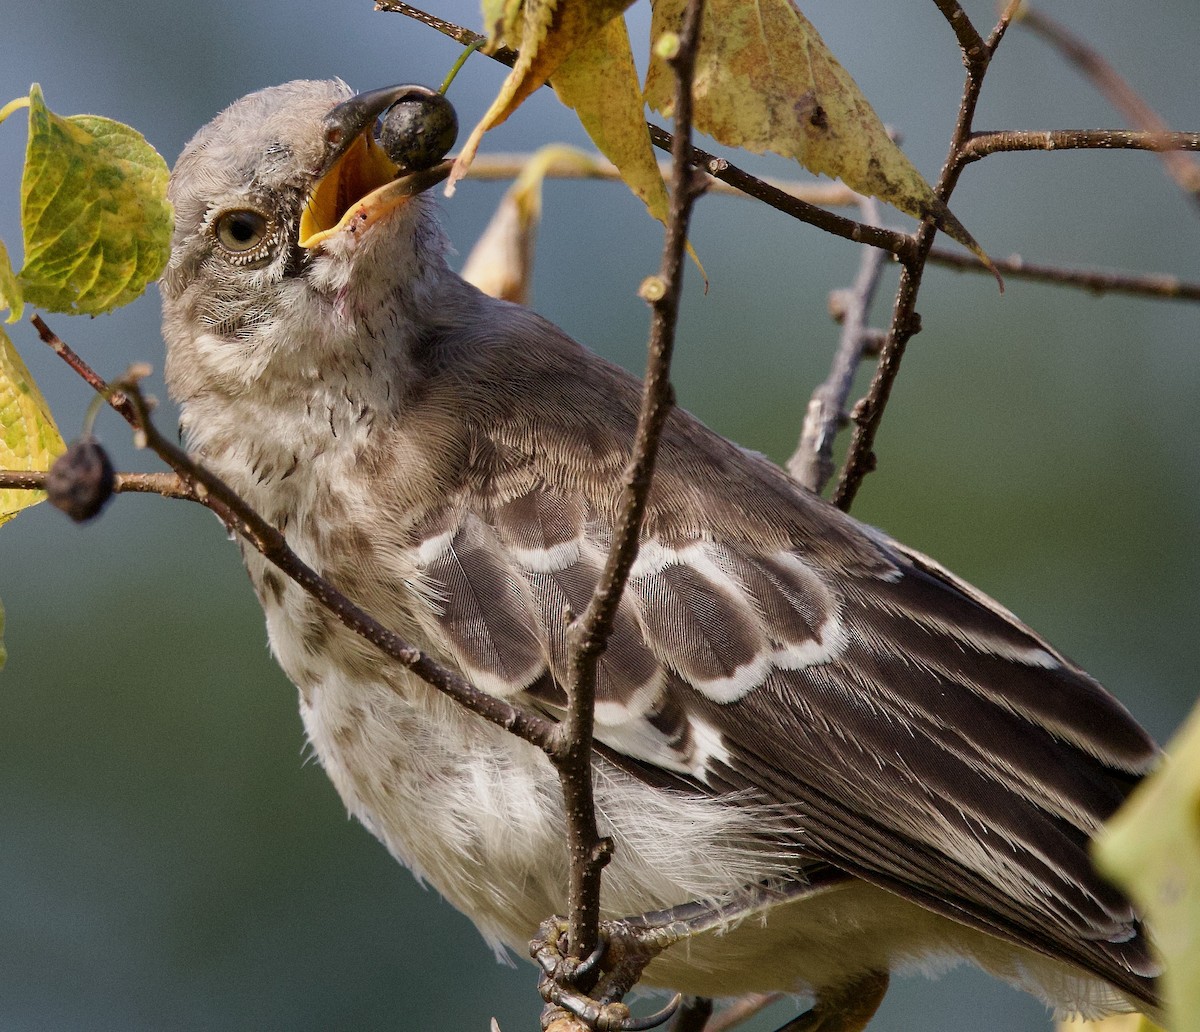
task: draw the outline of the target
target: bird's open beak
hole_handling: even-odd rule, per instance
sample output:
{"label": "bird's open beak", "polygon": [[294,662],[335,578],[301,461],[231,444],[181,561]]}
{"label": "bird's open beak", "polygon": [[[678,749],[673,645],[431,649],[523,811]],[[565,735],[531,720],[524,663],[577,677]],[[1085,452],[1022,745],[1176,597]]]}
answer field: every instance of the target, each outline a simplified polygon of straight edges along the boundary
{"label": "bird's open beak", "polygon": [[362,93],[334,107],[324,119],[326,151],[316,182],[301,216],[298,243],[312,250],[337,233],[352,227],[355,233],[361,232],[412,197],[444,180],[452,167],[452,161],[444,161],[427,169],[399,175],[400,167],[386,155],[373,136],[378,116],[417,87],[400,85]]}

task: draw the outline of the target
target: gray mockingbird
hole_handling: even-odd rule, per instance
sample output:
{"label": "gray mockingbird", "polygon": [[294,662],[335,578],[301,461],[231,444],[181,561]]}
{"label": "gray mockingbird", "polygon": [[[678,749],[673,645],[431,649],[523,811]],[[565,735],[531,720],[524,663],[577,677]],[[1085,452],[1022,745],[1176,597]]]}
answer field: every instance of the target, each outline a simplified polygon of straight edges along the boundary
{"label": "gray mockingbird", "polygon": [[[709,997],[769,989],[813,993],[831,1028],[861,1028],[892,970],[966,958],[1067,1012],[1154,1007],[1156,966],[1132,905],[1092,870],[1087,842],[1158,756],[1151,739],[1100,685],[995,602],[936,564],[800,488],[778,469],[676,410],[667,421],[637,560],[598,668],[595,786],[604,831],[617,846],[603,879],[603,912],[609,919],[653,911],[692,914],[690,939],[653,960],[643,982]],[[376,618],[488,692],[553,715],[563,712],[566,611],[584,611],[612,538],[621,476],[634,436],[641,384],[529,310],[482,295],[446,266],[446,243],[424,190],[442,178],[444,166],[403,177],[372,138],[389,90],[354,96],[342,82],[298,81],[244,97],[189,142],[171,177],[176,223],[172,255],[162,283],[168,383],[193,452],[283,532],[296,553]],[[242,549],[278,661],[298,688],[306,733],[346,805],[400,860],[473,919],[490,944],[522,952],[544,917],[563,912],[568,881],[562,800],[554,769],[538,750],[460,708],[353,634],[248,546]]]}

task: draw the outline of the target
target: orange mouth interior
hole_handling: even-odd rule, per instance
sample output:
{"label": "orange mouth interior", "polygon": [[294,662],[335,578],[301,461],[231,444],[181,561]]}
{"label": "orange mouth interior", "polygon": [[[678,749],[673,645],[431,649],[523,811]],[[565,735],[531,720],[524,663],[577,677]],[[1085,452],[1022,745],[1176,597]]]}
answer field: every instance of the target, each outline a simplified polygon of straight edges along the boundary
{"label": "orange mouth interior", "polygon": [[392,185],[399,170],[368,132],[358,136],[333,166],[316,184],[301,215],[299,234],[299,245],[312,250],[335,234],[355,215],[366,215],[369,220],[400,203],[404,197],[389,197],[385,188]]}

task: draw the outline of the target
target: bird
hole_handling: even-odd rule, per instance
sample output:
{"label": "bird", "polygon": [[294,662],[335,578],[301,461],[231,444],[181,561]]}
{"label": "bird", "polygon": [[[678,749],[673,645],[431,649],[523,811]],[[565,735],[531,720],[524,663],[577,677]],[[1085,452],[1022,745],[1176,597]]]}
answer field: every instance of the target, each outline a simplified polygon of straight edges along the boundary
{"label": "bird", "polygon": [[[600,830],[615,844],[601,887],[605,918],[697,909],[712,918],[647,966],[642,984],[710,998],[770,990],[810,996],[826,1030],[864,1027],[894,970],[936,970],[967,960],[1069,1015],[1154,1010],[1158,1000],[1151,935],[1131,902],[1093,869],[1088,842],[1161,756],[1154,742],[1112,694],[1006,609],[932,560],[805,490],[765,457],[739,447],[676,407],[666,421],[635,560],[597,671],[593,776]],[[556,719],[565,711],[566,614],[585,609],[613,540],[623,470],[635,435],[641,383],[529,309],[484,295],[453,272],[431,189],[445,169],[402,170],[374,140],[379,118],[403,87],[355,93],[341,80],[301,80],[257,91],[233,103],[190,139],[170,175],[175,231],[161,286],[167,381],[190,452],[284,533],[291,549],[361,608],[483,691]],[[307,739],[347,807],[403,864],[467,915],[497,952],[522,951],[545,917],[565,912],[568,869],[562,797],[554,768],[537,748],[468,712],[357,636],[245,543],[243,560],[264,613],[272,653],[295,686]]]}

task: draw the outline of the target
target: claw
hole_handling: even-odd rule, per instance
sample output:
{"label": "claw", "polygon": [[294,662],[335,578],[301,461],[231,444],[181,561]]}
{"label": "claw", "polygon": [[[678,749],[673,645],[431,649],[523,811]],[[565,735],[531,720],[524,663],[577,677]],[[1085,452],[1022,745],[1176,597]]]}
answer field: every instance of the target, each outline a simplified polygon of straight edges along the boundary
{"label": "claw", "polygon": [[573,982],[577,982],[587,977],[593,970],[597,968],[604,957],[607,949],[607,942],[602,936],[591,954],[577,965],[569,976]]}
{"label": "claw", "polygon": [[620,1032],[646,1032],[663,1024],[672,1017],[681,1004],[682,994],[677,993],[661,1010],[638,1019],[630,1017],[621,1027]]}
{"label": "claw", "polygon": [[682,1000],[682,995],[678,993],[660,1010],[644,1017],[636,1018],[632,1016],[627,1005],[620,1002],[607,1003],[597,1006],[596,1001],[578,995],[562,993],[556,995],[555,1004],[563,1008],[598,1032],[648,1032],[669,1020],[678,1008]]}
{"label": "claw", "polygon": [[[678,994],[655,1014],[634,1018],[621,998],[636,982],[648,962],[668,944],[659,942],[647,930],[634,928],[624,922],[604,922],[597,947],[581,962],[564,955],[563,936],[567,927],[560,917],[543,922],[530,946],[530,953],[542,972],[538,985],[539,993],[549,1006],[543,1014],[543,1027],[547,1027],[547,1015],[556,1010],[561,1014],[572,1016],[596,1032],[647,1032],[665,1023],[679,1007],[682,997]],[[606,959],[612,970],[603,969]]]}

